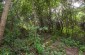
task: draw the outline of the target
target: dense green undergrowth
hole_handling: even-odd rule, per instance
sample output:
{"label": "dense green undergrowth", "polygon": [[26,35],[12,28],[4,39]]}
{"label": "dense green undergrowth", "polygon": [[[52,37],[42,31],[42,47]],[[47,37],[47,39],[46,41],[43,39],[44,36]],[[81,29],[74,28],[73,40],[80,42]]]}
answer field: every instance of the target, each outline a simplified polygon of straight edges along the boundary
{"label": "dense green undergrowth", "polygon": [[[71,2],[65,2],[68,0],[13,0],[11,5],[10,8],[7,21],[5,30],[3,40],[3,42],[0,47],[0,55],[66,55],[65,49],[66,51],[65,47],[74,47],[78,48],[79,51],[79,55],[82,55],[83,52],[85,52],[85,30],[84,32],[85,28],[84,26],[85,24],[85,15],[84,11],[85,9],[85,5],[83,6],[78,7],[78,9],[73,7],[72,6]],[[0,2],[0,17],[1,17],[2,11],[4,7],[2,2]],[[84,1],[83,3],[85,3]],[[1,22],[1,18],[0,19]],[[59,10],[56,10],[57,9]],[[81,25],[82,24],[84,25]]]}
{"label": "dense green undergrowth", "polygon": [[[18,54],[33,55],[37,54],[42,55],[50,55],[48,54],[55,55],[60,55],[65,54],[63,55],[67,54],[65,52],[65,47],[64,49],[65,46],[72,47],[77,47],[79,49],[80,55],[82,55],[82,54],[85,50],[85,45],[79,41],[75,40],[71,38],[60,38],[55,35],[56,37],[57,38],[53,37],[55,38],[51,38],[48,40],[50,41],[45,42],[41,41],[43,40],[43,37],[39,35],[33,35],[32,32],[29,36],[28,34],[28,37],[26,37],[23,39],[18,38],[18,37],[9,41],[8,41],[6,37],[6,41],[5,39],[4,43],[2,47],[0,47],[0,54],[3,55],[14,55]],[[49,47],[54,43],[57,41],[59,41],[60,44],[58,44],[59,45],[54,48]],[[47,43],[47,46],[43,46],[44,43]],[[49,42],[51,41],[52,39],[52,42]],[[58,43],[54,44],[56,45]],[[31,49],[32,47],[32,51]]]}
{"label": "dense green undergrowth", "polygon": [[[83,43],[80,41],[73,39],[73,37],[64,37],[66,36],[62,37],[63,36],[59,33],[61,32],[56,31],[58,32],[55,31],[54,33],[48,35],[51,35],[50,37],[46,38],[48,36],[46,33],[42,33],[42,34],[37,33],[37,29],[40,27],[36,27],[33,25],[34,26],[30,25],[29,24],[29,29],[27,25],[27,28],[26,26],[22,26],[22,28],[18,28],[20,26],[16,26],[17,28],[14,28],[14,29],[11,33],[8,28],[7,30],[6,28],[5,33],[4,41],[2,47],[0,47],[0,54],[3,55],[16,55],[20,54],[31,55],[39,54],[40,55],[51,55],[49,54],[54,55],[60,55],[64,54],[65,55],[66,54],[64,46],[65,47],[66,46],[71,47],[75,47],[79,49],[80,54],[83,54],[81,53],[85,52],[85,47],[84,43]],[[61,43],[57,45],[59,46],[54,47],[53,45],[54,48],[50,47],[51,46],[56,42],[57,42]],[[42,28],[39,30],[47,30],[47,28]],[[49,40],[47,41],[45,42],[45,40]],[[46,47],[44,44],[46,43]],[[58,43],[54,44],[56,45]],[[47,35],[44,35],[45,34]]]}

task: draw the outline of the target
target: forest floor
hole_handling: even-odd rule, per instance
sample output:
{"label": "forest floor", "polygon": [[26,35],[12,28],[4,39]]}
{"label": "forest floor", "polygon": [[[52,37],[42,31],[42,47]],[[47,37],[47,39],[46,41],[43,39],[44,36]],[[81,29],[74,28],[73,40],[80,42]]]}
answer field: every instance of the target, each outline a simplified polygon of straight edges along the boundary
{"label": "forest floor", "polygon": [[[59,41],[55,41],[55,42],[51,44],[48,46],[51,50],[55,50],[60,53],[62,53],[60,55],[66,54],[67,55],[79,55],[79,51],[78,48],[74,47],[76,48],[72,47],[67,47],[66,45]],[[50,41],[51,40],[47,41],[46,43]]]}
{"label": "forest floor", "polygon": [[[78,47],[67,46],[67,44],[66,44],[60,40],[60,38],[58,38],[56,39],[54,38],[55,40],[53,41],[52,36],[51,35],[47,35],[47,34],[43,35],[43,37],[39,37],[43,40],[41,40],[42,41],[42,45],[44,47],[44,51],[42,52],[42,54],[38,53],[39,50],[41,51],[42,49],[41,47],[39,47],[40,45],[38,46],[39,48],[38,49],[34,47],[34,43],[32,43],[32,42],[35,42],[32,40],[32,42],[31,41],[27,41],[28,39],[26,37],[25,39],[19,39],[19,38],[14,41],[15,44],[14,44],[14,46],[11,47],[7,45],[6,47],[6,44],[4,44],[0,49],[2,51],[2,50],[6,52],[6,51],[10,50],[10,49],[16,52],[15,50],[17,50],[18,52],[19,52],[19,55],[26,55],[26,52],[22,50],[23,49],[23,46],[27,47],[26,45],[29,44],[29,45],[32,45],[28,47],[29,50],[26,51],[29,51],[29,54],[28,55],[85,55],[84,53],[80,51]],[[1,52],[0,52],[1,55],[3,55],[5,53],[3,52],[3,54],[1,54]],[[21,49],[20,51],[18,51],[18,49]],[[23,42],[24,42],[24,45],[23,45]],[[32,43],[32,44],[29,44],[29,43]],[[25,43],[26,42],[26,44]],[[6,50],[6,49],[8,49]],[[20,52],[20,51],[22,51]],[[73,43],[73,42],[72,42]],[[10,44],[9,45],[10,45]],[[41,49],[40,48],[41,48]],[[5,49],[5,50],[4,50]],[[38,50],[39,49],[39,50]],[[12,54],[13,55],[13,54]],[[15,55],[15,54],[14,54]]]}
{"label": "forest floor", "polygon": [[[51,51],[54,51],[55,53],[54,55],[85,55],[85,53],[79,51],[79,48],[76,47],[66,46],[67,45],[58,39],[53,42],[52,39],[50,38],[50,35],[48,35],[49,36],[44,38],[46,40],[44,43],[44,44],[43,44],[45,47],[50,48]],[[53,55],[51,53],[49,55]],[[56,51],[56,52],[55,51]]]}

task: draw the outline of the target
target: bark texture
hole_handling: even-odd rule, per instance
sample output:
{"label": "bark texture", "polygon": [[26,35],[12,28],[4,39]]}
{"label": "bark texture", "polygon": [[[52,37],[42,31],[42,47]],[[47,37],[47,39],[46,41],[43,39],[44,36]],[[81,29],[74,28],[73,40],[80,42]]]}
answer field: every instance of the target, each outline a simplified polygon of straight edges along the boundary
{"label": "bark texture", "polygon": [[11,2],[11,0],[5,0],[6,3],[4,5],[4,9],[1,17],[0,28],[0,44],[1,44],[3,37],[4,32],[6,23],[8,13]]}

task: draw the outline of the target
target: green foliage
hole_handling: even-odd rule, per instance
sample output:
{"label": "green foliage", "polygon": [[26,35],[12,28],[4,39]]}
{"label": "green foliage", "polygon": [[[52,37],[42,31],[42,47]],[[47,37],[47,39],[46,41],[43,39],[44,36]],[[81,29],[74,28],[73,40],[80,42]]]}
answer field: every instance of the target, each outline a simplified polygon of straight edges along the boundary
{"label": "green foliage", "polygon": [[5,34],[6,34],[4,38],[5,41],[9,43],[13,42],[15,38],[16,39],[20,34],[20,30],[16,28],[12,31],[14,32],[12,32],[8,29],[6,29]]}
{"label": "green foliage", "polygon": [[0,55],[11,55],[12,53],[10,49],[10,47],[9,47],[5,45],[5,47],[4,45],[1,49],[0,47]]}
{"label": "green foliage", "polygon": [[85,49],[85,45],[80,42],[75,40],[71,38],[65,38],[60,41],[64,42],[65,45],[72,47],[78,47],[80,51],[83,51],[84,53]]}
{"label": "green foliage", "polygon": [[53,37],[51,38],[54,43],[59,37],[58,35],[53,35],[55,36],[51,36]]}
{"label": "green foliage", "polygon": [[21,9],[22,7],[21,12],[24,17],[25,16],[32,12],[32,5],[30,1],[28,0],[22,0],[21,3]]}
{"label": "green foliage", "polygon": [[78,47],[79,47],[80,42],[78,41],[73,40],[70,36],[69,38],[62,39],[62,40],[67,46]]}
{"label": "green foliage", "polygon": [[83,19],[85,15],[83,12],[79,12],[76,16],[77,16],[77,21],[82,21],[82,17]]}
{"label": "green foliage", "polygon": [[[81,7],[77,9],[71,6],[71,4],[66,1],[68,0],[13,0],[11,5],[10,8],[7,21],[6,26],[4,37],[3,44],[3,46],[7,45],[7,46],[0,49],[0,55],[18,55],[13,52],[12,53],[11,49],[14,48],[16,52],[22,52],[23,52],[27,55],[35,55],[35,54],[30,52],[30,46],[34,47],[39,54],[48,55],[62,55],[64,54],[63,47],[60,46],[58,51],[55,51],[51,49],[49,49],[49,46],[48,47],[46,50],[45,47],[42,46],[44,41],[41,40],[45,38],[46,38],[45,41],[48,39],[50,39],[53,41],[50,42],[54,41],[55,42],[59,37],[60,39],[62,35],[63,36],[62,43],[63,41],[65,45],[69,46],[76,47],[80,48],[80,51],[85,51],[85,47],[84,47],[85,45],[82,45],[80,41],[84,42],[85,42],[85,34],[84,34],[85,32],[81,30],[79,23],[84,22],[85,20],[85,15],[83,11],[82,12],[82,8],[84,11],[85,9],[84,7]],[[56,21],[60,21],[58,20],[62,21],[62,26],[63,30],[57,30],[56,27]],[[4,6],[3,6],[1,2],[0,5],[0,17],[2,13],[2,11]],[[52,28],[52,36],[49,31],[51,30]],[[44,27],[41,27],[41,23],[43,23],[42,26]],[[65,36],[69,38],[67,38],[63,37]],[[79,41],[74,40],[76,39],[79,40]],[[50,35],[51,35],[51,37],[47,36]],[[10,47],[11,45],[12,47],[12,48]],[[49,42],[51,41],[49,41],[47,41]],[[47,44],[49,45],[49,43]],[[49,50],[47,50],[48,48]],[[53,25],[50,25],[51,24]],[[40,32],[42,33],[39,33]]]}
{"label": "green foliage", "polygon": [[85,52],[85,45],[80,45],[80,51],[81,51]]}
{"label": "green foliage", "polygon": [[21,39],[16,39],[14,42],[14,47],[16,50],[17,51],[22,51],[30,53],[29,52],[29,46],[28,39],[20,40]]}
{"label": "green foliage", "polygon": [[35,48],[38,52],[39,53],[43,53],[44,49],[44,48],[41,43],[41,39],[38,37],[36,37],[34,42],[34,46]]}

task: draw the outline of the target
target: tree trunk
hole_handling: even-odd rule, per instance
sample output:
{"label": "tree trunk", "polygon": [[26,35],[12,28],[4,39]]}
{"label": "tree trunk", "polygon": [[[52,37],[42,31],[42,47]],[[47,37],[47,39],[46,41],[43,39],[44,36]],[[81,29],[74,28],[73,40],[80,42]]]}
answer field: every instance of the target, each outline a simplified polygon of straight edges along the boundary
{"label": "tree trunk", "polygon": [[5,2],[4,8],[1,19],[0,26],[0,44],[1,44],[3,37],[4,32],[6,23],[8,13],[11,2],[11,0],[5,0],[6,4]]}

